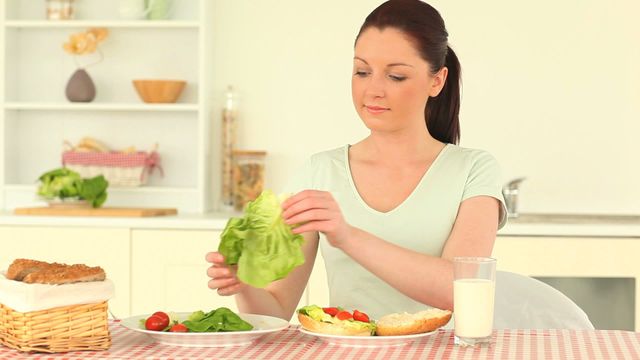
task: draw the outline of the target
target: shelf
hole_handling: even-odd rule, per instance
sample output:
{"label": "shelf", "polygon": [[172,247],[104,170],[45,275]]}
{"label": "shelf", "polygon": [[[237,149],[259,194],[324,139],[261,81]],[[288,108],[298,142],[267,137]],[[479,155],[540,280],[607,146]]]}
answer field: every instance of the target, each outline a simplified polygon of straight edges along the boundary
{"label": "shelf", "polygon": [[136,103],[67,103],[45,102],[9,102],[4,104],[4,108],[8,110],[41,111],[139,111],[162,112],[194,112],[199,110],[198,104],[158,104]]}
{"label": "shelf", "polygon": [[[169,187],[147,186],[143,186],[139,187],[109,187],[107,190],[108,193],[161,193],[167,194],[176,193],[197,193],[197,188],[193,187]],[[35,195],[38,184],[31,185],[19,184],[6,184],[4,187],[5,191],[31,192]]]}
{"label": "shelf", "polygon": [[[173,207],[178,208],[180,212],[203,212],[192,205],[201,199],[201,190],[195,186],[183,187],[169,186],[165,187],[161,186],[143,186],[130,188],[109,187],[107,190],[108,196],[105,205],[113,207],[125,207],[129,206],[144,207]],[[40,206],[46,203],[39,199],[36,194],[38,185],[34,183],[33,185],[25,184],[7,184],[2,188],[2,192],[7,202],[4,209],[12,209],[17,207]]]}
{"label": "shelf", "polygon": [[[0,211],[21,207],[43,205],[36,197],[37,176],[46,170],[60,166],[61,143],[66,139],[77,139],[91,134],[117,148],[134,144],[140,150],[159,143],[164,176],[154,173],[145,187],[109,187],[108,206],[174,207],[185,213],[206,212],[215,207],[218,184],[216,153],[212,146],[212,112],[213,84],[214,32],[209,31],[215,13],[213,0],[178,0],[165,20],[130,19],[123,17],[119,0],[83,0],[74,2],[75,20],[46,20],[46,0],[0,0],[0,30],[3,34],[0,55],[3,84],[0,93]],[[90,73],[99,89],[99,97],[90,103],[69,102],[63,93],[74,67],[68,55],[64,53],[61,46],[71,33],[99,27],[110,28],[111,34],[104,45],[105,61]],[[144,103],[131,83],[132,79],[183,79],[187,84],[178,103]]]}
{"label": "shelf", "polygon": [[60,21],[34,20],[7,20],[4,25],[8,28],[42,29],[61,28],[71,28],[94,27],[121,28],[162,28],[175,29],[179,28],[190,29],[197,29],[201,24],[197,21],[179,21],[175,20],[165,21],[139,20],[141,21],[120,21],[116,20],[112,21],[98,20],[82,20]]}

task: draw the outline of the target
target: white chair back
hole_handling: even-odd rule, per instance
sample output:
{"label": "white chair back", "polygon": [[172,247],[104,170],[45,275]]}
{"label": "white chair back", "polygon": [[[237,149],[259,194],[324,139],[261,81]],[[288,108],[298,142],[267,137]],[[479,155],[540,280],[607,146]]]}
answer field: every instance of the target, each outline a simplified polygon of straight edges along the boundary
{"label": "white chair back", "polygon": [[496,286],[494,318],[494,329],[595,329],[584,311],[570,299],[558,290],[543,282],[530,277],[514,273],[502,271],[496,271]]}

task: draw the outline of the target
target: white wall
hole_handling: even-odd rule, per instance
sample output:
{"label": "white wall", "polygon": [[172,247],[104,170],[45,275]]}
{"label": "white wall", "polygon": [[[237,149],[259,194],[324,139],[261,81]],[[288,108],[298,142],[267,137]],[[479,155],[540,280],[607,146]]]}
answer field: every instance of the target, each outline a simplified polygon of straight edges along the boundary
{"label": "white wall", "polygon": [[[640,213],[640,192],[638,188],[640,144],[635,138],[640,134],[640,91],[640,2],[635,0],[617,0],[605,3],[594,0],[539,1],[526,3],[505,0],[463,1],[434,0],[430,3],[438,8],[446,21],[452,46],[459,55],[463,69],[462,146],[482,148],[491,151],[502,164],[505,179],[525,175],[528,179],[522,186],[521,210],[528,212]],[[376,0],[326,1],[272,0],[217,0],[216,4],[214,81],[219,97],[213,100],[219,109],[226,84],[234,84],[241,96],[239,127],[241,148],[268,150],[267,186],[279,190],[288,177],[311,153],[358,141],[368,133],[352,107],[350,95],[350,76],[354,37],[367,14],[382,1]]]}

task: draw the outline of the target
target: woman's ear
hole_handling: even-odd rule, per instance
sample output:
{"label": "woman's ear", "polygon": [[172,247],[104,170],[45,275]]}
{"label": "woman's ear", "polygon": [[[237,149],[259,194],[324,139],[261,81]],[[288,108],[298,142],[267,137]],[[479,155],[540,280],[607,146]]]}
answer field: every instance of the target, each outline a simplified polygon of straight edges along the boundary
{"label": "woman's ear", "polygon": [[429,97],[434,97],[438,96],[445,84],[448,73],[448,68],[446,67],[442,67],[433,77],[433,79],[429,93]]}

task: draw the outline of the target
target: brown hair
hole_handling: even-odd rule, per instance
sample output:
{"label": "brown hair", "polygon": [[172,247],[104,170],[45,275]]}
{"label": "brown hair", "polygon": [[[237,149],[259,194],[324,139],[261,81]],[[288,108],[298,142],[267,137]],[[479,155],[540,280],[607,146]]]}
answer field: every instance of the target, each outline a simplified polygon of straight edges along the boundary
{"label": "brown hair", "polygon": [[425,111],[425,119],[428,130],[435,139],[447,143],[458,144],[460,137],[459,112],[460,102],[460,64],[454,52],[448,45],[448,34],[445,27],[444,21],[438,11],[430,5],[419,0],[389,0],[379,6],[370,13],[361,27],[356,38],[356,42],[364,30],[373,27],[382,30],[388,27],[398,29],[407,35],[415,45],[422,58],[430,64],[433,75],[444,67],[448,68],[447,80],[439,95],[428,99]]}

